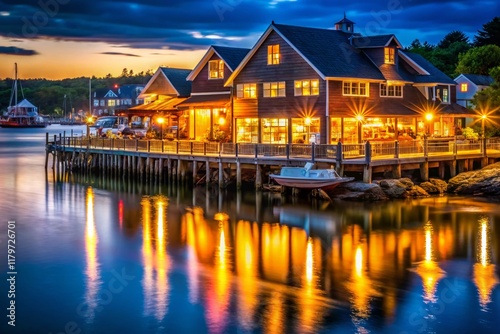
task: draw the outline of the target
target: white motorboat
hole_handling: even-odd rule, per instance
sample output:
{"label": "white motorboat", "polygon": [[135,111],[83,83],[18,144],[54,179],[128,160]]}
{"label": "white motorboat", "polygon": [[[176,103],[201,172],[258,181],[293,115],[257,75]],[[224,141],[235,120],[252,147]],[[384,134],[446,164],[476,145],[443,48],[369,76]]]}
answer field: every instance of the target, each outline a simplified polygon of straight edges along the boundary
{"label": "white motorboat", "polygon": [[354,177],[342,177],[333,169],[313,169],[314,163],[309,162],[303,167],[282,167],[280,173],[281,174],[269,174],[270,178],[274,179],[277,183],[283,186],[305,189],[332,188],[342,183],[352,181]]}

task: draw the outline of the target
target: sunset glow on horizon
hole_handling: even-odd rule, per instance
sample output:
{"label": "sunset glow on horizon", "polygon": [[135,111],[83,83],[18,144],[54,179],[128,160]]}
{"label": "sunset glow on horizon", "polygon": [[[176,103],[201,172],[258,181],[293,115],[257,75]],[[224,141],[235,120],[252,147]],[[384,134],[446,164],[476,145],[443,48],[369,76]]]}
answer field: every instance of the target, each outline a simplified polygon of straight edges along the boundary
{"label": "sunset glow on horizon", "polygon": [[[0,79],[14,78],[14,63],[18,63],[19,70],[18,75],[20,79],[43,78],[56,80],[60,79],[80,77],[105,77],[108,73],[115,77],[120,76],[124,67],[136,74],[150,70],[154,72],[158,67],[163,66],[178,68],[192,69],[203,56],[206,50],[187,51],[171,50],[137,49],[113,46],[105,43],[87,42],[73,42],[50,40],[28,40],[18,44],[28,49],[36,49],[39,54],[33,56],[13,55],[2,55],[2,62],[0,66]],[[5,43],[6,39],[0,38],[0,44]],[[120,54],[104,54],[108,52],[119,53]]]}

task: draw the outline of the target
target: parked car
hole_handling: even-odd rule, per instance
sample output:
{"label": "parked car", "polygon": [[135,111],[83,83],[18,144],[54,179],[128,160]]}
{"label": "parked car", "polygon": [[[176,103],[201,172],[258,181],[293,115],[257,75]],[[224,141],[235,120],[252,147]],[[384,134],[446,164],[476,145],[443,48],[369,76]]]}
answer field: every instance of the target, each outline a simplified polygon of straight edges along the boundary
{"label": "parked car", "polygon": [[117,134],[126,127],[128,126],[128,117],[118,116],[104,116],[98,118],[90,127],[90,134],[93,136],[97,136],[104,137],[109,129],[113,134]]}

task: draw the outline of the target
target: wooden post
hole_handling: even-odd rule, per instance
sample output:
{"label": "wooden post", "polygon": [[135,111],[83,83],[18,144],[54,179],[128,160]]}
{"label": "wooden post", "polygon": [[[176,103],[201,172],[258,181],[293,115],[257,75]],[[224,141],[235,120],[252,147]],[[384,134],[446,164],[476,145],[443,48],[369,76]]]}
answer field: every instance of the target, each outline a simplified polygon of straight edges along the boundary
{"label": "wooden post", "polygon": [[208,186],[210,182],[210,163],[208,157],[206,160],[206,186]]}
{"label": "wooden post", "polygon": [[219,167],[218,174],[218,184],[220,189],[222,189],[224,186],[223,168],[223,165],[221,160],[219,158],[218,167]]}
{"label": "wooden post", "polygon": [[457,174],[457,160],[452,160],[454,161],[450,161],[450,177],[452,178],[456,176]]}
{"label": "wooden post", "polygon": [[428,161],[426,160],[420,164],[420,176],[422,181],[428,181],[429,179],[429,174]]}
{"label": "wooden post", "polygon": [[445,171],[446,163],[444,162],[439,162],[439,168],[438,166],[439,171],[439,175],[440,179],[444,180],[445,175]]}
{"label": "wooden post", "polygon": [[311,143],[311,162],[314,163],[315,163],[315,143],[313,143],[315,142]]}
{"label": "wooden post", "polygon": [[363,176],[363,182],[366,183],[371,183],[372,181],[372,168],[369,164],[365,164],[367,165],[364,165]]}
{"label": "wooden post", "polygon": [[182,181],[186,180],[185,179],[185,166],[183,161],[179,158],[177,161],[177,171],[178,179],[180,179]]}
{"label": "wooden post", "polygon": [[396,179],[402,178],[401,177],[401,163],[400,165],[399,163],[392,166],[392,177]]}
{"label": "wooden post", "polygon": [[197,180],[196,181],[197,177],[198,169],[198,164],[196,160],[193,160],[192,165],[192,172],[193,184],[196,184]]}
{"label": "wooden post", "polygon": [[400,144],[398,140],[397,139],[394,143],[395,147],[394,154],[394,158],[398,159],[400,154]]}
{"label": "wooden post", "polygon": [[459,174],[465,172],[466,170],[466,165],[465,160],[458,160],[457,162],[458,172]]}
{"label": "wooden post", "polygon": [[336,170],[340,175],[344,175],[341,172],[342,167],[343,153],[343,147],[341,142],[340,141],[337,143],[336,158]]}
{"label": "wooden post", "polygon": [[236,186],[238,190],[240,190],[242,185],[242,179],[241,164],[239,160],[240,159],[237,159],[236,164]]}
{"label": "wooden post", "polygon": [[428,157],[428,140],[427,136],[424,136],[424,157]]}
{"label": "wooden post", "polygon": [[[370,142],[368,140],[365,144],[365,162],[368,166],[371,162],[372,154],[372,147]],[[371,182],[372,181],[368,182],[371,183]]]}
{"label": "wooden post", "polygon": [[258,191],[259,190],[262,188],[262,178],[261,169],[259,164],[256,164],[256,170],[255,187]]}
{"label": "wooden post", "polygon": [[158,171],[160,180],[163,179],[163,170],[164,160],[165,159],[161,158],[159,160],[159,167],[158,165],[159,170]]}
{"label": "wooden post", "polygon": [[49,134],[50,133],[46,132],[46,142],[45,146],[46,150],[45,161],[45,170],[47,170],[48,166],[48,158],[50,153],[48,145],[49,139]]}

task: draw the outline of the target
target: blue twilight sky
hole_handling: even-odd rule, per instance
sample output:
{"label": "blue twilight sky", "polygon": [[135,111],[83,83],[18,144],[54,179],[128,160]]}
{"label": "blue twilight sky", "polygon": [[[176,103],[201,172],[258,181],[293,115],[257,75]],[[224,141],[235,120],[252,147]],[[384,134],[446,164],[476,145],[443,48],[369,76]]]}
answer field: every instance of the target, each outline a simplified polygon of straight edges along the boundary
{"label": "blue twilight sky", "polygon": [[108,73],[119,75],[124,67],[138,72],[163,66],[193,68],[211,44],[251,48],[273,19],[276,23],[325,28],[330,28],[345,15],[356,23],[355,30],[364,35],[394,33],[404,46],[409,45],[415,38],[435,44],[451,31],[460,30],[472,39],[479,29],[495,16],[500,15],[500,7],[497,0],[432,1],[428,0],[196,0],[145,0],[138,2],[127,0],[0,0],[0,79],[12,75],[14,62],[20,63],[20,77],[39,77],[58,78],[95,75],[103,76]]}

